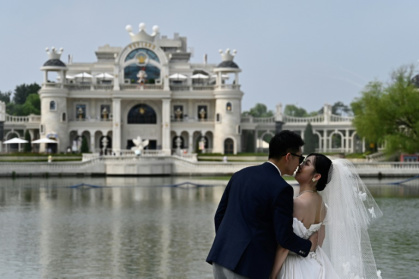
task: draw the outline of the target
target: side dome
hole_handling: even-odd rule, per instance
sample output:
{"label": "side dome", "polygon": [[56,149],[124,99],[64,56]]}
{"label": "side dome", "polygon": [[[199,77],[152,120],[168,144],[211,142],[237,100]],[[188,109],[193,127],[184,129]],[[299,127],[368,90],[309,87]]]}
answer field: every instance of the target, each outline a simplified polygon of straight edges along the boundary
{"label": "side dome", "polygon": [[41,70],[54,71],[59,71],[67,69],[67,67],[65,63],[64,63],[60,60],[62,52],[63,52],[63,48],[59,49],[61,50],[56,50],[55,47],[52,47],[51,50],[48,48],[46,48],[46,51],[50,59],[46,61],[41,68]]}
{"label": "side dome", "polygon": [[235,62],[230,60],[230,62],[228,59],[227,61],[223,61],[216,67],[219,68],[236,68],[238,69],[239,67]]}
{"label": "side dome", "polygon": [[65,63],[64,63],[59,59],[50,59],[44,63],[43,66],[46,67],[64,67],[64,68],[66,67]]}

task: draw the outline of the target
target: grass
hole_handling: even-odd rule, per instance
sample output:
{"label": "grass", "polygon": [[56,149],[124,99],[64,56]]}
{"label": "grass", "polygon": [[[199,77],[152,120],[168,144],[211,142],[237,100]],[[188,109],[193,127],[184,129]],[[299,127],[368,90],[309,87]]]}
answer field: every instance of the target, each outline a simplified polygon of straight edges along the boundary
{"label": "grass", "polygon": [[55,154],[35,153],[31,153],[17,152],[19,153],[14,153],[0,154],[0,162],[47,162],[50,155],[52,156],[52,162],[82,161],[82,155],[80,154]]}
{"label": "grass", "polygon": [[41,156],[48,157],[49,155],[53,156],[62,157],[78,157],[82,158],[82,154],[74,154],[70,153],[70,154],[65,153],[57,154],[36,153],[31,152],[27,153],[23,152],[15,152],[13,153],[6,153],[0,154],[0,158],[3,157],[43,157]]}

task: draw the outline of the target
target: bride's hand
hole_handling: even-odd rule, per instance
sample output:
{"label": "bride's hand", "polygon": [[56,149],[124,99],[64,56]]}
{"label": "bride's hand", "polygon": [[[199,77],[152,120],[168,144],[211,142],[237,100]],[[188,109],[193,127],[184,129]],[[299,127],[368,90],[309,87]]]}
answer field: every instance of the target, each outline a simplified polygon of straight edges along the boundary
{"label": "bride's hand", "polygon": [[312,252],[316,250],[318,245],[318,232],[316,232],[312,234],[309,239],[311,242],[312,243],[310,251]]}

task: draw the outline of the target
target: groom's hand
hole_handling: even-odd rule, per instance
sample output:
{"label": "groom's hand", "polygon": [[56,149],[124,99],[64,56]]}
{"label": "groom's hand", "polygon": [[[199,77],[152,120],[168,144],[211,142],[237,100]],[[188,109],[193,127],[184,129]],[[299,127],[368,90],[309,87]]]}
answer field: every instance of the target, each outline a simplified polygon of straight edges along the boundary
{"label": "groom's hand", "polygon": [[318,245],[318,232],[316,232],[312,234],[309,239],[311,242],[312,243],[310,251],[312,252],[315,251]]}

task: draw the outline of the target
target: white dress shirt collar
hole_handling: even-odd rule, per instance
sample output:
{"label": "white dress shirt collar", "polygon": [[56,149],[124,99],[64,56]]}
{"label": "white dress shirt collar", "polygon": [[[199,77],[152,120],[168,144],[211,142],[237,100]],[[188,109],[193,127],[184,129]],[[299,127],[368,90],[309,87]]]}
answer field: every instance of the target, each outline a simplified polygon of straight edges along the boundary
{"label": "white dress shirt collar", "polygon": [[280,169],[272,162],[270,161],[266,161],[269,163],[273,165],[278,171],[281,176],[282,176]]}

